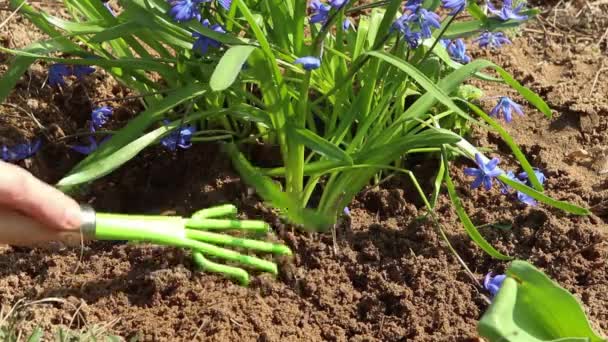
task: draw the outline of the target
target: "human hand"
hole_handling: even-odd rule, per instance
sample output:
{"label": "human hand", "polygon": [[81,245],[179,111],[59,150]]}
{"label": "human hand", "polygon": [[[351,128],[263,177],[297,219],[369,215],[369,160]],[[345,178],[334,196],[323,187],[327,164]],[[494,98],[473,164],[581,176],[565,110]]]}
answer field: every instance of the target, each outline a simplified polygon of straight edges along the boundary
{"label": "human hand", "polygon": [[81,211],[77,202],[53,187],[41,181],[20,167],[0,161],[0,243],[22,245],[31,245],[43,242],[61,239],[65,232],[78,232],[81,222]]}

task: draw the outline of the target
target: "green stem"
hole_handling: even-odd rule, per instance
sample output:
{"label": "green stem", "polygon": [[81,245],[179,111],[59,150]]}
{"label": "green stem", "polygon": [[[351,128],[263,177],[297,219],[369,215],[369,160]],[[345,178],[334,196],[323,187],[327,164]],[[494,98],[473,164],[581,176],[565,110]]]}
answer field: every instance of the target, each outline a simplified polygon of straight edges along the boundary
{"label": "green stem", "polygon": [[296,0],[295,3],[294,15],[295,19],[294,51],[298,56],[302,53],[304,45],[304,35],[305,21],[307,9],[307,0]]}

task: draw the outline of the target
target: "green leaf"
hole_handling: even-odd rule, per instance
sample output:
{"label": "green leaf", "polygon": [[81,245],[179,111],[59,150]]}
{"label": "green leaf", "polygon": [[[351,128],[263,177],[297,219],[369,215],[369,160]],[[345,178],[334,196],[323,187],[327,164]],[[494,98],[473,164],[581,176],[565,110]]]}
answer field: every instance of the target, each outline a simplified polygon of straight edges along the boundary
{"label": "green leaf", "polygon": [[430,94],[451,110],[468,119],[472,120],[472,118],[453,102],[453,100],[437,85],[415,67],[407,62],[382,51],[372,51],[367,54],[385,61],[395,66],[409,75],[426,90]]}
{"label": "green leaf", "polygon": [[[105,159],[126,145],[132,142],[140,137],[147,127],[161,119],[164,113],[176,106],[182,103],[205,93],[206,89],[204,85],[198,84],[193,84],[173,92],[165,98],[152,106],[132,120],[108,141],[103,144],[94,152],[74,167],[67,177],[63,179],[59,182],[59,186],[66,191],[70,190],[67,184],[72,185],[89,182],[97,178],[84,177],[84,174],[74,178],[69,178],[73,175],[88,167],[89,165]],[[90,169],[86,174],[91,176],[96,174]],[[120,165],[112,165],[112,167],[116,167]]]}
{"label": "green leaf", "polygon": [[213,73],[210,80],[210,86],[213,91],[221,91],[226,89],[232,85],[241,71],[244,63],[245,63],[250,55],[257,47],[246,45],[238,45],[229,49],[220,60]]}
{"label": "green leaf", "polygon": [[38,326],[34,328],[34,329],[30,336],[27,338],[27,342],[37,342],[42,341],[43,335],[44,337],[44,333],[43,329]]}
{"label": "green leaf", "polygon": [[223,147],[232,160],[234,166],[245,182],[256,189],[256,190],[262,198],[269,201],[272,206],[282,211],[292,222],[312,231],[326,231],[331,223],[332,219],[315,211],[305,208],[301,208],[298,201],[279,189],[279,188],[270,178],[265,176],[257,169],[251,165],[234,144],[227,144]]}
{"label": "green leaf", "polygon": [[89,182],[109,174],[120,166],[133,158],[141,151],[153,143],[164,134],[179,125],[179,122],[172,127],[166,126],[161,127],[131,142],[104,158],[99,158],[87,164],[76,172],[72,173],[66,177],[60,180],[57,186],[61,188],[69,187]]}
{"label": "green leaf", "polygon": [[573,342],[578,341],[598,342],[607,341],[595,333],[586,317],[583,309],[577,300],[571,294],[529,263],[524,261],[515,260],[507,271],[507,276],[492,303],[478,324],[478,331],[480,335],[487,338],[491,342],[505,341],[516,342],[565,341]]}
{"label": "green leaf", "polygon": [[[500,260],[511,260],[512,258],[499,252],[480,234],[478,230],[472,222],[466,212],[455,189],[454,184],[449,174],[449,170],[444,173],[444,178],[450,199],[454,206],[458,216],[470,238],[483,250],[491,256]],[[445,164],[449,165],[446,152],[444,148],[442,159]]]}
{"label": "green leaf", "polygon": [[[512,20],[504,21],[494,18],[488,18],[485,20],[476,20],[453,22],[444,34],[444,38],[451,39],[472,36],[480,33],[484,31],[499,31],[520,26],[522,22],[517,20]],[[531,18],[541,12],[536,9],[531,9],[526,11],[522,11],[522,14],[524,14]]]}
{"label": "green leaf", "polygon": [[337,160],[352,165],[354,160],[344,151],[337,146],[328,141],[322,137],[307,129],[303,128],[296,128],[288,124],[288,134],[295,138],[297,142],[306,146],[312,150],[330,159]]}
{"label": "green leaf", "polygon": [[476,2],[472,1],[469,1],[467,6],[467,10],[470,15],[476,19],[481,21],[484,22],[487,18],[487,17],[483,11]]}

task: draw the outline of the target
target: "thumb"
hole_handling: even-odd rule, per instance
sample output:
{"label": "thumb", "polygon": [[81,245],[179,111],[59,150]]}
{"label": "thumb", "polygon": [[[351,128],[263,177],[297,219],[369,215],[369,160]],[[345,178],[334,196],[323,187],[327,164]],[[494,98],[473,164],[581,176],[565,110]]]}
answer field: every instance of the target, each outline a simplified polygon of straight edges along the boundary
{"label": "thumb", "polygon": [[76,201],[55,188],[41,181],[25,170],[12,164],[5,163],[0,161],[0,207],[18,211],[38,221],[48,227],[59,230],[65,230],[78,229],[81,223],[81,218],[80,207]]}
{"label": "thumb", "polygon": [[77,230],[67,231],[53,230],[49,229],[44,225],[38,221],[14,211],[0,209],[0,244],[7,244],[17,246],[26,246],[31,247],[44,244],[53,241],[58,241],[66,243],[70,245],[78,245],[81,240],[80,232]]}

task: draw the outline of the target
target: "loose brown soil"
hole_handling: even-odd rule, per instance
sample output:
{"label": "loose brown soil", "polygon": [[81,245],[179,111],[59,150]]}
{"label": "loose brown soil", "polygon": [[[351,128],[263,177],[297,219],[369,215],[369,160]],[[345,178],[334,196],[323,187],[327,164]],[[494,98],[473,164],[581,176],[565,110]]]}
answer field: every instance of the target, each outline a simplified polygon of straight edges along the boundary
{"label": "loose brown soil", "polygon": [[[338,229],[336,252],[330,235],[307,235],[286,230],[246,189],[216,145],[206,145],[172,155],[152,147],[113,174],[87,188],[81,199],[102,211],[133,213],[164,213],[191,214],[194,210],[220,203],[234,203],[250,218],[263,218],[274,224],[277,237],[293,248],[296,257],[282,261],[279,279],[259,275],[247,289],[218,276],[196,272],[186,251],[146,245],[99,242],[86,245],[81,261],[79,248],[36,249],[0,247],[0,303],[5,310],[21,299],[61,298],[65,301],[34,305],[21,311],[23,331],[39,325],[49,332],[60,324],[76,329],[105,324],[109,332],[146,341],[157,340],[267,341],[376,340],[457,341],[476,340],[476,322],[487,307],[486,294],[470,279],[425,219],[410,182],[400,178],[366,191],[352,204],[352,221]],[[608,335],[608,242],[606,236],[608,216],[608,179],[594,168],[594,161],[566,158],[572,152],[608,146],[608,76],[606,4],[560,2],[544,6],[542,18],[520,30],[514,44],[496,52],[474,51],[474,55],[492,60],[507,68],[515,77],[544,97],[556,113],[551,120],[530,108],[507,127],[534,166],[544,169],[548,178],[547,191],[552,197],[592,208],[595,214],[585,217],[571,216],[545,206],[527,207],[505,198],[496,189],[488,193],[470,190],[460,163],[451,168],[466,208],[475,224],[508,223],[511,229],[481,228],[483,234],[501,251],[532,262],[581,300],[595,328]],[[50,183],[60,178],[80,157],[66,148],[75,141],[61,138],[84,128],[94,100],[130,95],[100,71],[82,83],[72,82],[60,94],[43,85],[46,67],[37,64],[0,109],[0,144],[46,134],[44,150],[22,165]],[[436,209],[452,243],[479,280],[489,271],[502,272],[506,265],[487,256],[473,244],[463,230],[448,199],[442,195]],[[40,36],[25,38],[33,28],[18,16],[0,30],[0,42],[5,46],[20,47]],[[516,165],[507,147],[495,133],[476,130],[471,139],[500,156],[505,165]],[[136,100],[109,102],[119,110],[112,127],[119,127],[142,107]],[[502,85],[483,84],[487,96],[514,94]],[[429,164],[411,165],[418,175],[428,174]],[[35,124],[26,111],[35,116],[45,130]],[[10,58],[0,53],[0,63]],[[0,22],[9,14],[1,11]]]}

